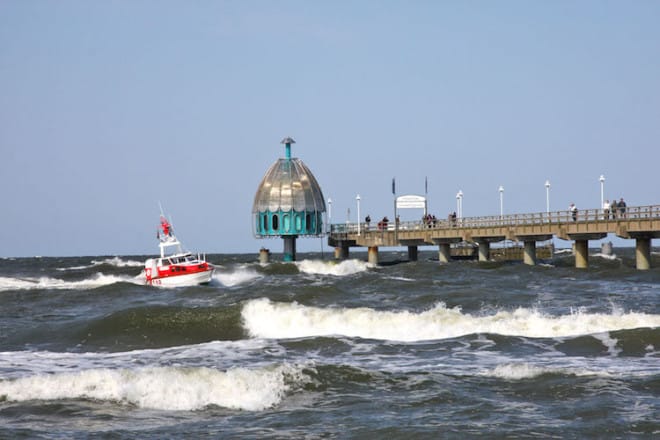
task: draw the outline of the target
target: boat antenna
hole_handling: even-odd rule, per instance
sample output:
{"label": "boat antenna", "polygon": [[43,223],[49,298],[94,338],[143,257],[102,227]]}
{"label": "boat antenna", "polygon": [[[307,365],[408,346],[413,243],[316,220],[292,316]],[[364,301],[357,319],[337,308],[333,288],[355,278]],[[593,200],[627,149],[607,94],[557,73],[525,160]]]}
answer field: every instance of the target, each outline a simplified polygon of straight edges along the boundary
{"label": "boat antenna", "polygon": [[160,215],[163,217],[165,217],[162,206],[161,202],[159,200],[158,204],[160,209]]}

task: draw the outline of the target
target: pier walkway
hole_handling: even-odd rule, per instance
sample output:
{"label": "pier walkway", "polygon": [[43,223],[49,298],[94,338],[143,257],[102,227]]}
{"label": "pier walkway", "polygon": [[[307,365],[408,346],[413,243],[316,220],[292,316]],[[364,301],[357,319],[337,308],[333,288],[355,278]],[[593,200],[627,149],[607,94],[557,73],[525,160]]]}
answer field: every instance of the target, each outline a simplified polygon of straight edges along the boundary
{"label": "pier walkway", "polygon": [[579,210],[575,212],[563,211],[497,216],[459,218],[455,220],[441,219],[428,223],[422,221],[406,222],[391,222],[385,225],[359,223],[331,224],[327,243],[336,248],[336,256],[343,259],[348,258],[350,247],[368,247],[368,261],[378,264],[378,247],[407,246],[410,260],[417,260],[417,246],[439,245],[439,260],[443,263],[449,262],[451,246],[464,242],[478,244],[479,261],[487,261],[490,256],[490,243],[511,240],[524,243],[524,263],[532,265],[536,264],[536,243],[556,238],[574,241],[575,267],[588,268],[588,241],[601,239],[612,233],[622,239],[636,239],[636,265],[638,269],[645,270],[651,267],[651,242],[653,238],[660,238],[660,205],[626,207],[625,212],[606,215],[602,209]]}

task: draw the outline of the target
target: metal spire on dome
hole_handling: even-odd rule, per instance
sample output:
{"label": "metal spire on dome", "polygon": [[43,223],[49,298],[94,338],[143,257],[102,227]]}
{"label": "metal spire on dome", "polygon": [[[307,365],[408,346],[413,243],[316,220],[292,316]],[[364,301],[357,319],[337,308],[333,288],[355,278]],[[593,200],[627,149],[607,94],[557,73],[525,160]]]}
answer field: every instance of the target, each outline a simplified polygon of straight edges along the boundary
{"label": "metal spire on dome", "polygon": [[285,145],[286,149],[286,153],[285,155],[286,159],[291,159],[291,144],[295,143],[295,140],[290,137],[286,137],[280,142]]}

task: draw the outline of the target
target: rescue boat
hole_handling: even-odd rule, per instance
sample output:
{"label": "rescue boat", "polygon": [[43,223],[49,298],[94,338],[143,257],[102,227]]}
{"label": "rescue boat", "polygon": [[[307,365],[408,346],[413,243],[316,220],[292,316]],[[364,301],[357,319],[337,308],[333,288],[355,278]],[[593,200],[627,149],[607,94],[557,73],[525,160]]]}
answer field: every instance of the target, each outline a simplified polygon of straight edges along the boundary
{"label": "rescue boat", "polygon": [[147,284],[157,286],[174,287],[196,285],[210,283],[215,267],[206,261],[205,256],[184,251],[181,243],[174,234],[170,222],[161,214],[160,221],[160,227],[157,233],[157,237],[159,241],[160,257],[147,259],[145,263],[144,271]]}

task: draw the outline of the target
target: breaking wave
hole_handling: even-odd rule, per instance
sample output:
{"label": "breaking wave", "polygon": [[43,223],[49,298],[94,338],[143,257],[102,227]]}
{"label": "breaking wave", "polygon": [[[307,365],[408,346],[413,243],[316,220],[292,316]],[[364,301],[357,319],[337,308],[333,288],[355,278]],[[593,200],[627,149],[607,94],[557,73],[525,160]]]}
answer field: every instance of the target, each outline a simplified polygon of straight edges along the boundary
{"label": "breaking wave", "polygon": [[262,277],[262,275],[252,268],[241,266],[234,270],[228,271],[222,267],[216,266],[216,269],[213,275],[213,280],[218,282],[227,287],[232,287],[250,282],[254,280]]}
{"label": "breaking wave", "polygon": [[126,404],[148,409],[180,411],[200,410],[211,406],[252,411],[260,411],[277,405],[298,384],[304,383],[306,379],[301,367],[285,364],[255,369],[235,368],[224,371],[206,367],[153,367],[138,369],[113,369],[101,368],[72,372],[29,376],[0,382],[0,400],[13,401],[79,399],[91,399]]}
{"label": "breaking wave", "polygon": [[548,316],[534,309],[519,308],[513,311],[501,311],[491,316],[476,316],[462,313],[459,307],[447,308],[442,302],[429,310],[418,313],[407,311],[380,311],[369,308],[323,308],[306,306],[295,303],[275,303],[265,298],[246,302],[241,313],[246,331],[253,337],[270,338],[294,338],[338,335],[371,339],[401,341],[407,342],[444,339],[482,333],[539,338],[571,337],[620,330],[660,326],[660,315],[615,311],[610,314],[590,314],[577,311],[563,316]]}
{"label": "breaking wave", "polygon": [[296,263],[299,271],[304,273],[311,274],[343,276],[352,275],[358,273],[364,272],[376,266],[359,260],[347,260],[336,263],[332,261],[312,260],[304,260]]}

